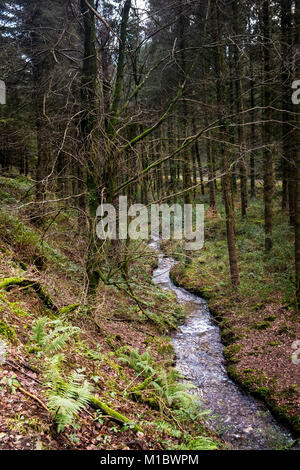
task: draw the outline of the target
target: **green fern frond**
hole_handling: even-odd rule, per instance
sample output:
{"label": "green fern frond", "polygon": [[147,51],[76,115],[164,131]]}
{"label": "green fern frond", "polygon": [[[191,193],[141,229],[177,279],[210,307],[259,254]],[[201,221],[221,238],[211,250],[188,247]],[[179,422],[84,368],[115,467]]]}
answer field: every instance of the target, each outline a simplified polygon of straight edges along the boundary
{"label": "green fern frond", "polygon": [[44,349],[45,354],[47,355],[52,352],[56,353],[57,351],[61,350],[70,339],[76,334],[80,332],[80,329],[77,327],[70,326],[66,324],[61,320],[56,320],[50,321],[48,317],[44,317],[38,320],[33,328],[33,333],[32,340],[36,342],[40,346]]}
{"label": "green fern frond", "polygon": [[45,383],[48,409],[54,414],[57,425],[58,433],[64,430],[66,426],[72,425],[75,418],[81,410],[88,406],[92,391],[92,387],[88,382],[83,374],[79,371],[75,371],[66,378],[62,376],[61,365],[64,358],[62,355],[56,355],[47,361],[48,362],[45,374]]}
{"label": "green fern frond", "polygon": [[37,321],[34,325],[32,331],[33,335],[32,336],[32,340],[38,344],[39,346],[42,345],[42,342],[46,334],[45,328],[47,323],[49,322],[49,319],[47,317],[43,317]]}

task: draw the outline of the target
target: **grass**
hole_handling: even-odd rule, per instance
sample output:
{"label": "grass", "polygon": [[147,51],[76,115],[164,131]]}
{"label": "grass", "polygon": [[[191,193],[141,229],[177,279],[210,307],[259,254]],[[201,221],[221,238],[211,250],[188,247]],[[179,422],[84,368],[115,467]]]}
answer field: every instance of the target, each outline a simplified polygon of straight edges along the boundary
{"label": "grass", "polygon": [[[292,352],[290,342],[299,336],[299,317],[295,311],[294,292],[295,288],[294,271],[294,229],[289,225],[287,215],[281,210],[279,198],[274,200],[273,237],[273,250],[266,255],[264,247],[264,211],[261,194],[260,199],[252,201],[244,220],[236,210],[236,243],[241,282],[239,288],[233,289],[231,285],[224,210],[220,199],[218,203],[218,217],[205,219],[205,242],[202,250],[192,253],[189,263],[185,264],[182,258],[183,248],[178,242],[164,242],[164,248],[167,253],[174,256],[180,262],[172,269],[171,276],[175,283],[201,295],[207,299],[212,313],[220,324],[222,341],[226,345],[225,354],[229,373],[233,379],[265,401],[275,414],[295,431],[300,433],[299,418],[299,391],[289,395],[289,403],[284,389],[293,385],[291,381],[297,381],[297,370],[292,366],[290,358]],[[253,370],[250,376],[247,370]]]}
{"label": "grass", "polygon": [[[294,297],[293,244],[293,229],[289,225],[281,211],[275,211],[273,237],[274,246],[271,254],[266,255],[264,249],[263,204],[257,201],[248,208],[246,220],[242,220],[236,217],[236,243],[241,283],[235,293],[244,298],[250,300],[249,305],[253,307],[266,301],[275,293],[280,293],[283,302],[289,303],[293,307]],[[192,290],[203,292],[205,297],[216,297],[221,292],[227,296],[231,296],[232,290],[230,280],[228,253],[225,228],[225,217],[223,211],[219,209],[219,217],[205,221],[205,243],[202,250],[192,255],[191,261],[182,274],[178,266],[173,269],[173,277],[183,274],[185,279],[184,284]],[[182,246],[172,243],[164,243],[165,248],[179,260],[181,260]]]}
{"label": "grass", "polygon": [[54,264],[59,269],[72,275],[77,276],[81,273],[81,267],[70,261],[70,259],[42,238],[40,233],[35,229],[25,224],[21,218],[12,215],[3,210],[0,213],[0,226],[1,238],[21,255],[23,263],[30,263],[35,265],[40,269],[45,263]]}

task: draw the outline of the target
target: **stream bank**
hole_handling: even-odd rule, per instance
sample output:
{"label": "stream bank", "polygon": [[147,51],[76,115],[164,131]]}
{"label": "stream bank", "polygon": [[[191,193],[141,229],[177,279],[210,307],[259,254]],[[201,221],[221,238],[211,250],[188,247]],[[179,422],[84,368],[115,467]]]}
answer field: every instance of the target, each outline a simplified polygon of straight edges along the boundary
{"label": "stream bank", "polygon": [[[170,278],[170,272],[176,261],[159,253],[158,266],[153,273],[153,281],[162,288],[174,292],[179,302],[188,306],[190,312],[186,321],[173,336],[172,342],[176,355],[176,366],[180,373],[196,386],[195,391],[199,397],[202,409],[211,410],[211,414],[208,418],[208,423],[232,449],[282,449],[290,446],[294,440],[292,435],[289,431],[276,421],[263,403],[242,390],[228,377],[223,354],[223,348],[219,329],[211,317],[206,301],[182,288],[175,286]],[[159,240],[154,240],[150,246],[159,251]]]}

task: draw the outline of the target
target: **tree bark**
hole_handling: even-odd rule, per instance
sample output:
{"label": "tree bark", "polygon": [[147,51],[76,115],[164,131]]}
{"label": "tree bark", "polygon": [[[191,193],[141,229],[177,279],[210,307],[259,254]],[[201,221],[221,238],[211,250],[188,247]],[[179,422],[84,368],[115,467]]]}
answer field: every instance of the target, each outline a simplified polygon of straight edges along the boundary
{"label": "tree bark", "polygon": [[256,141],[255,134],[255,122],[254,124],[255,117],[255,113],[254,109],[255,105],[255,84],[253,67],[251,57],[250,59],[250,72],[251,88],[250,93],[251,109],[253,110],[251,113],[251,131],[250,129],[251,137],[251,143],[250,166],[250,174],[251,198],[255,198],[256,194],[255,181],[256,180],[255,175],[255,153],[253,147]]}
{"label": "tree bark", "polygon": [[282,73],[281,77],[282,89],[282,157],[281,161],[282,171],[282,209],[288,209],[289,203],[289,183],[288,185],[289,174],[291,177],[290,191],[291,201],[291,222],[293,222],[293,207],[294,185],[292,184],[292,180],[294,171],[290,161],[292,160],[290,141],[291,137],[290,114],[286,111],[291,111],[290,85],[291,67],[291,41],[292,19],[292,0],[281,0],[281,43],[282,65]]}
{"label": "tree bark", "polygon": [[246,216],[248,204],[248,181],[247,170],[244,125],[244,119],[243,115],[244,105],[243,98],[242,75],[241,57],[240,54],[241,46],[239,37],[240,35],[240,26],[241,18],[240,12],[241,10],[240,1],[238,1],[233,4],[233,21],[235,37],[234,56],[234,61],[236,77],[236,108],[237,114],[238,136],[238,142],[239,148],[238,157],[240,173],[240,184],[241,206],[241,213],[242,217]]}
{"label": "tree bark", "polygon": [[215,63],[217,78],[216,84],[217,100],[219,111],[219,130],[219,139],[221,143],[222,169],[222,185],[226,217],[227,241],[229,257],[231,280],[233,287],[239,286],[240,281],[237,259],[235,236],[235,222],[231,190],[231,178],[229,157],[229,153],[225,143],[228,139],[225,118],[225,107],[224,74],[224,68],[223,59],[220,46],[220,35],[219,14],[217,2],[214,6],[214,29],[216,42],[215,51]]}
{"label": "tree bark", "polygon": [[[296,295],[298,311],[300,306],[300,118],[299,105],[295,105],[293,110],[297,113],[296,118],[296,127],[294,132],[295,146],[295,166],[296,164],[295,191],[296,196],[295,199],[295,266],[296,288]],[[296,35],[294,58],[295,64],[294,68],[295,72],[295,79],[300,79],[300,0],[296,0],[295,5],[295,13]]]}
{"label": "tree bark", "polygon": [[264,207],[265,229],[265,248],[267,252],[272,249],[273,207],[274,179],[273,158],[271,146],[272,140],[272,132],[271,121],[272,115],[270,107],[271,105],[271,86],[270,82],[272,77],[271,74],[271,34],[270,21],[269,0],[264,0],[262,7],[262,15],[261,19],[262,23],[263,43],[264,80],[263,89],[263,141],[264,149],[263,153],[264,165]]}

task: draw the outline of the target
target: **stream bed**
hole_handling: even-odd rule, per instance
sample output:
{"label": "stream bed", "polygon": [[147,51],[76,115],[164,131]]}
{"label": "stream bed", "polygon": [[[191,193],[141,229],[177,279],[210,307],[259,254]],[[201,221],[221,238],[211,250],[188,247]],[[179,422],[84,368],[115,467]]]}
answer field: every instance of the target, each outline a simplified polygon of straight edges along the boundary
{"label": "stream bed", "polygon": [[[288,430],[276,421],[263,403],[246,393],[228,377],[224,363],[223,348],[221,341],[219,327],[214,323],[205,300],[181,288],[175,286],[170,279],[170,271],[176,262],[171,258],[165,257],[160,252],[158,258],[158,266],[153,273],[153,282],[162,288],[174,292],[179,303],[185,304],[190,309],[184,325],[180,326],[173,336],[172,341],[176,356],[176,368],[184,377],[196,387],[194,391],[198,396],[200,405],[203,410],[211,410],[211,414],[206,419],[209,426],[227,443],[229,448],[246,450],[255,449],[281,449],[293,442],[293,436]],[[157,238],[150,243],[150,247],[159,252],[161,246]]]}

